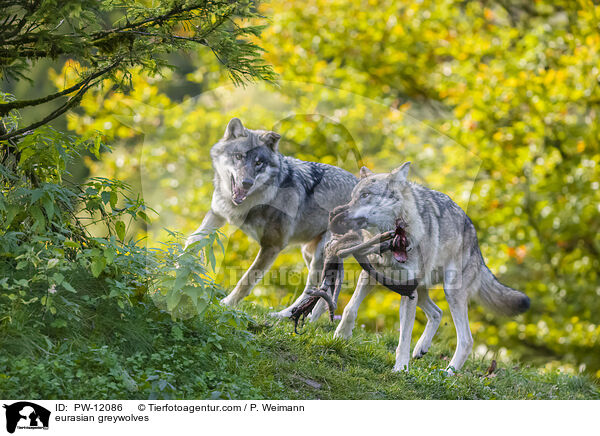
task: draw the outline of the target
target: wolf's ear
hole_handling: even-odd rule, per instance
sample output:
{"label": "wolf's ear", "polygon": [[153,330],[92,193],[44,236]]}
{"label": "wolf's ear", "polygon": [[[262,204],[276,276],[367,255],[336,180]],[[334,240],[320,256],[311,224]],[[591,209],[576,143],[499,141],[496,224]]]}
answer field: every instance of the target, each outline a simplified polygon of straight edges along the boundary
{"label": "wolf's ear", "polygon": [[365,166],[362,166],[359,172],[360,177],[361,179],[365,178],[374,174],[375,173]]}
{"label": "wolf's ear", "polygon": [[240,119],[233,117],[229,122],[227,126],[226,130],[224,134],[224,139],[228,140],[229,139],[233,139],[244,136],[247,136],[246,130],[243,125]]}
{"label": "wolf's ear", "polygon": [[269,147],[273,152],[277,151],[279,141],[281,137],[282,136],[277,133],[272,131],[268,131],[268,132],[263,133],[260,137],[265,146]]}
{"label": "wolf's ear", "polygon": [[391,176],[395,182],[403,182],[407,180],[407,178],[411,162],[407,162],[403,164],[403,165],[396,169],[391,172]]}

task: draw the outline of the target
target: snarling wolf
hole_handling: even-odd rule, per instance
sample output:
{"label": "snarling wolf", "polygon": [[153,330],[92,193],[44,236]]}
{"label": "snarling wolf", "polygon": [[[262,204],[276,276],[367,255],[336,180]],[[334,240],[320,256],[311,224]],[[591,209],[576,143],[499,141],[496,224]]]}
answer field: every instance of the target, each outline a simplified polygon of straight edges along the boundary
{"label": "snarling wolf", "polygon": [[[402,280],[416,280],[419,284],[412,296],[401,296],[400,311],[400,338],[396,353],[395,371],[408,370],[411,339],[417,305],[425,312],[427,319],[425,330],[416,345],[412,354],[414,358],[422,357],[428,350],[441,321],[442,310],[429,298],[429,288],[438,283],[443,283],[444,291],[455,326],[458,338],[456,350],[447,370],[451,373],[460,370],[471,352],[473,343],[468,321],[468,300],[475,297],[485,306],[501,314],[514,316],[529,309],[530,301],[526,294],[501,284],[485,264],[480,250],[474,225],[464,211],[446,195],[406,180],[410,163],[406,163],[389,174],[375,174],[363,166],[360,172],[361,178],[353,190],[351,200],[347,205],[338,207],[332,216],[330,230],[334,233],[342,234],[352,230],[361,229],[377,232],[385,232],[395,229],[397,241],[391,250],[383,254],[369,256],[374,266],[389,276],[399,275]],[[347,338],[351,336],[359,305],[375,283],[364,270],[360,276],[355,292],[343,313],[342,319],[335,332],[336,337]]]}
{"label": "snarling wolf", "polygon": [[[323,266],[323,252],[328,224],[329,212],[337,206],[347,203],[357,179],[354,175],[337,167],[320,163],[307,162],[277,152],[280,135],[272,131],[246,129],[238,118],[233,118],[228,124],[223,137],[212,148],[210,153],[214,170],[214,191],[210,209],[197,230],[186,240],[186,247],[228,222],[234,225],[260,244],[260,250],[254,262],[229,295],[221,301],[225,305],[234,305],[247,296],[255,285],[269,269],[281,250],[291,243],[300,243],[302,254],[309,270],[305,291],[318,283]],[[291,306],[276,315],[283,317],[289,316],[295,304],[304,299],[305,292]],[[313,318],[317,318],[326,308],[321,301],[313,311]]]}

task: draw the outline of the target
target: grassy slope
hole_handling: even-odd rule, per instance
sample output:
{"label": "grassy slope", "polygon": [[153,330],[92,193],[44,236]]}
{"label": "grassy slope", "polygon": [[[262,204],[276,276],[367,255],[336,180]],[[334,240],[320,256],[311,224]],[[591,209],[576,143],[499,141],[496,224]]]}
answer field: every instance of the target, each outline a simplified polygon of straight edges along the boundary
{"label": "grassy slope", "polygon": [[566,375],[557,373],[545,374],[535,368],[524,368],[514,363],[508,366],[500,364],[492,377],[485,376],[490,361],[478,361],[471,357],[459,375],[449,377],[440,372],[447,364],[443,357],[451,356],[452,350],[441,345],[434,345],[428,354],[421,360],[411,361],[412,367],[408,373],[392,373],[397,336],[390,334],[375,335],[358,329],[350,342],[332,338],[334,326],[321,320],[317,326],[307,325],[300,336],[294,335],[291,323],[283,322],[267,327],[270,322],[264,310],[248,304],[242,308],[251,313],[259,323],[255,336],[258,353],[248,367],[253,379],[252,383],[265,398],[278,399],[600,399],[598,385],[587,377]]}
{"label": "grassy slope", "polygon": [[262,307],[245,302],[240,309],[254,320],[250,324],[251,336],[234,322],[235,317],[247,318],[240,312],[224,312],[217,307],[201,318],[176,321],[149,302],[141,303],[120,315],[115,305],[106,303],[94,309],[96,323],[70,325],[56,329],[48,326],[45,333],[54,339],[54,344],[45,344],[44,334],[23,323],[0,330],[0,398],[11,399],[143,399],[154,398],[177,399],[514,399],[600,399],[598,384],[586,377],[543,372],[532,368],[523,368],[515,363],[501,364],[493,377],[484,377],[490,362],[470,357],[462,371],[457,376],[447,377],[440,371],[448,362],[441,357],[451,355],[450,345],[444,345],[443,335],[437,337],[437,345],[422,359],[413,363],[409,373],[392,373],[397,336],[391,333],[377,335],[357,329],[354,339],[346,341],[333,338],[334,325],[325,320],[305,327],[302,335],[295,335],[289,321],[274,322]]}

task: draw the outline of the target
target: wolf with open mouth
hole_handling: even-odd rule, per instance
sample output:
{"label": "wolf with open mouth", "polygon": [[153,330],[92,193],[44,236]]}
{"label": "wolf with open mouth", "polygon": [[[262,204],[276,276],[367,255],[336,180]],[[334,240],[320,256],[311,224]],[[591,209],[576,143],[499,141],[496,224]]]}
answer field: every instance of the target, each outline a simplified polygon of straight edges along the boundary
{"label": "wolf with open mouth", "polygon": [[[280,135],[272,131],[246,129],[238,118],[233,118],[228,124],[223,137],[212,148],[210,153],[214,170],[214,191],[210,209],[198,229],[186,240],[186,247],[228,222],[237,227],[260,244],[260,250],[253,264],[222,303],[229,305],[235,305],[250,293],[252,289],[268,270],[278,255],[288,244],[301,244],[303,257],[309,269],[305,291],[318,283],[323,266],[323,253],[328,225],[329,212],[336,207],[349,201],[352,189],[357,182],[357,178],[349,172],[335,166],[313,162],[308,162],[282,155],[278,150]],[[291,306],[276,314],[281,317],[290,316],[295,304],[306,297],[305,292]],[[317,319],[326,308],[322,302],[313,309],[313,319]]]}
{"label": "wolf with open mouth", "polygon": [[[462,209],[446,195],[407,180],[410,163],[406,163],[389,174],[375,174],[363,166],[360,173],[361,178],[352,193],[351,202],[335,209],[329,228],[335,234],[365,230],[380,233],[394,230],[394,238],[388,251],[368,257],[375,268],[391,278],[394,272],[401,274],[401,280],[416,280],[419,284],[412,296],[402,296],[400,306],[400,338],[396,353],[395,371],[408,370],[411,340],[417,305],[425,312],[427,319],[426,327],[412,354],[414,358],[422,357],[428,350],[441,321],[442,312],[429,296],[429,287],[442,282],[458,337],[456,351],[447,369],[450,373],[461,369],[472,349],[473,341],[468,322],[468,300],[475,297],[485,306],[500,314],[516,315],[529,309],[530,299],[521,292],[501,284],[486,266],[480,250],[474,225]],[[334,336],[346,338],[351,336],[359,305],[376,282],[363,270],[355,291],[343,314],[342,318]]]}

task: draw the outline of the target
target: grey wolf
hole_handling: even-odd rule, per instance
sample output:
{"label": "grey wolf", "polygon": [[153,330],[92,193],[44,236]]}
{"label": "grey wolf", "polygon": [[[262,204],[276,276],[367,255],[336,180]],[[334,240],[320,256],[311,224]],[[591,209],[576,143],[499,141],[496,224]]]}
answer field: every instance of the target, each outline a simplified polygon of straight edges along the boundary
{"label": "grey wolf", "polygon": [[[221,301],[226,305],[235,305],[249,294],[253,288],[269,269],[278,255],[287,245],[295,243],[301,244],[302,255],[309,269],[305,291],[318,283],[323,264],[323,252],[328,224],[328,213],[336,207],[349,201],[352,190],[357,181],[356,177],[343,169],[322,163],[308,162],[282,155],[278,150],[280,135],[272,131],[246,129],[238,118],[233,118],[227,125],[223,138],[213,146],[210,153],[214,172],[214,191],[210,209],[197,230],[186,241],[186,247],[222,226],[227,222],[234,225],[260,244],[260,250],[254,262],[229,295]],[[280,318],[289,316],[294,305],[304,298],[305,292],[291,306],[277,314]],[[314,320],[325,310],[322,301],[313,311]]]}
{"label": "grey wolf", "polygon": [[[501,284],[485,264],[479,246],[475,228],[471,220],[461,208],[446,195],[407,180],[410,162],[387,174],[376,174],[364,167],[360,171],[361,178],[353,190],[351,202],[337,210],[337,216],[350,223],[352,227],[369,231],[384,232],[393,229],[399,221],[404,223],[405,241],[396,251],[373,255],[369,257],[376,269],[384,271],[388,276],[392,270],[407,280],[419,280],[419,285],[412,296],[402,296],[400,306],[400,336],[396,354],[395,371],[408,370],[411,339],[417,305],[425,312],[427,319],[426,326],[412,353],[413,358],[422,357],[428,350],[441,321],[442,312],[429,296],[429,288],[438,283],[443,283],[444,291],[456,329],[458,339],[456,349],[447,369],[450,374],[461,369],[472,350],[473,341],[468,321],[468,300],[475,297],[485,306],[501,314],[514,316],[529,309],[530,301],[526,294]],[[351,336],[359,305],[375,284],[364,270],[360,275],[354,294],[344,310],[342,319],[335,332],[336,337],[347,338]]]}

